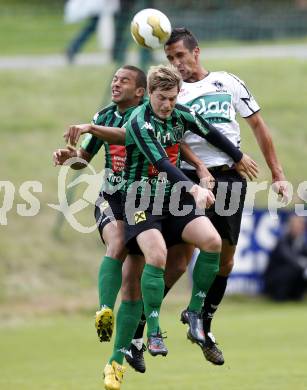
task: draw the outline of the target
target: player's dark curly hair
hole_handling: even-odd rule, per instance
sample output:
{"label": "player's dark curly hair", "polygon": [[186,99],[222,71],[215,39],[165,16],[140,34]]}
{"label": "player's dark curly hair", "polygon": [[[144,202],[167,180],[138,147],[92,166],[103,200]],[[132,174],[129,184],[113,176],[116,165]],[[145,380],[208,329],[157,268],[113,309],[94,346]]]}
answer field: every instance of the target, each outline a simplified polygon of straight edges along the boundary
{"label": "player's dark curly hair", "polygon": [[186,28],[184,27],[180,27],[182,28],[174,28],[171,33],[170,38],[165,42],[164,47],[175,43],[181,40],[182,40],[186,48],[190,51],[194,49],[199,46],[196,37]]}
{"label": "player's dark curly hair", "polygon": [[146,91],[147,85],[147,81],[146,74],[139,68],[135,66],[131,65],[125,65],[120,68],[125,69],[133,71],[137,74],[136,81],[136,86],[137,88],[141,87],[145,89]]}

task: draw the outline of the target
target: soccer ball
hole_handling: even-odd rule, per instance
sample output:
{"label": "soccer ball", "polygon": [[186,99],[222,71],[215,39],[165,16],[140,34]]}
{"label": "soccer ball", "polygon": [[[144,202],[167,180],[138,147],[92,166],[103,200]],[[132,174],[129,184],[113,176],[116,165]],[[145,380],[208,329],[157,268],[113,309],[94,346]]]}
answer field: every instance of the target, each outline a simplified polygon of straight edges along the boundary
{"label": "soccer ball", "polygon": [[170,36],[171,32],[171,24],[167,16],[160,11],[155,9],[148,8],[140,11],[135,15],[131,23],[131,33],[134,40],[137,44],[143,47],[151,49],[155,49],[160,47],[167,41]]}

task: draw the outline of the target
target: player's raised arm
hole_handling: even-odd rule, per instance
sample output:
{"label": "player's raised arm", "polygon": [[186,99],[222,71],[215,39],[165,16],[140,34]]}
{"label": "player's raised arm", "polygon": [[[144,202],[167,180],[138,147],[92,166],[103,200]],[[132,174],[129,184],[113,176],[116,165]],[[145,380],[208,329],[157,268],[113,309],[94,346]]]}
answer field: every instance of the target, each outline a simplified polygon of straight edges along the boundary
{"label": "player's raised arm", "polygon": [[66,142],[74,146],[78,143],[80,136],[87,133],[91,134],[97,137],[97,138],[116,145],[125,145],[125,135],[126,131],[125,128],[111,127],[102,126],[93,124],[80,124],[78,125],[74,125],[70,126],[68,130],[64,134],[63,136]]}

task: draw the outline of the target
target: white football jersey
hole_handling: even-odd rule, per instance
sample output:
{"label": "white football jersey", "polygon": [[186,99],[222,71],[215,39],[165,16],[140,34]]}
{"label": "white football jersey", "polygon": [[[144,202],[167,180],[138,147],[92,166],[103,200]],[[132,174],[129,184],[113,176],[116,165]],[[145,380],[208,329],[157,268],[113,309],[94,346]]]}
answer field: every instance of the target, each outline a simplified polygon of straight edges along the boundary
{"label": "white football jersey", "polygon": [[[261,109],[243,82],[238,77],[223,71],[209,73],[204,79],[197,82],[191,83],[183,82],[182,86],[177,99],[178,103],[187,105],[203,116],[203,118],[213,125],[235,145],[240,149],[240,128],[236,118],[237,111],[245,119]],[[211,145],[204,139],[189,131],[184,135],[184,141],[189,144],[194,153],[204,162],[207,167],[219,166],[226,164],[230,166],[233,165],[233,160],[223,152]],[[181,167],[185,169],[193,169],[188,163],[182,162]]]}

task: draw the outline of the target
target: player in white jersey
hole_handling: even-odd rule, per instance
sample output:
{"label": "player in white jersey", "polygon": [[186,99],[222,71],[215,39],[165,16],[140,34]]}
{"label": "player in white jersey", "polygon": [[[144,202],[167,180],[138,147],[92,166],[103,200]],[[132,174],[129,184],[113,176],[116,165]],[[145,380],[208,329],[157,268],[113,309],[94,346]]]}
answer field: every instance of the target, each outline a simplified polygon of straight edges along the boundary
{"label": "player in white jersey", "polygon": [[[284,174],[276,155],[269,129],[259,113],[260,108],[255,100],[243,82],[238,77],[226,72],[210,72],[203,67],[200,62],[200,49],[197,41],[193,34],[185,28],[177,28],[172,31],[170,39],[165,43],[165,52],[168,59],[179,71],[184,81],[178,97],[178,102],[192,107],[208,121],[217,128],[239,148],[240,144],[240,129],[236,117],[237,113],[247,121],[254,134],[271,172],[276,191],[283,197],[287,198],[287,191]],[[193,134],[188,134],[185,140],[194,152],[207,165],[215,183],[215,189],[224,187],[226,191],[226,197],[219,202],[219,194],[216,195],[217,201],[208,216],[222,237],[222,248],[220,270],[205,299],[202,315],[206,340],[204,344],[200,345],[207,360],[215,364],[220,365],[224,363],[222,351],[216,346],[214,337],[211,332],[211,320],[225,293],[228,277],[233,267],[235,250],[238,239],[246,190],[246,180],[233,169],[233,161],[223,153]],[[231,206],[230,198],[233,191],[239,191],[232,195],[240,201],[234,205],[233,215],[228,216],[222,215],[221,210],[226,210]],[[189,164],[183,163],[182,167],[187,175],[197,182],[198,178],[195,171]]]}
{"label": "player in white jersey", "polygon": [[[234,144],[239,148],[240,146],[240,128],[236,118],[237,112],[244,118],[248,117],[260,110],[260,108],[245,86],[243,82],[235,76],[226,72],[211,72],[203,79],[192,83],[184,82],[180,91],[178,98],[179,103],[188,105],[205,118],[208,122],[212,123]],[[214,147],[200,137],[190,132],[185,137],[185,141],[189,144],[192,149],[202,160],[208,168],[225,165],[232,166],[234,162],[230,157],[220,150]],[[189,164],[184,163],[181,168],[188,169],[192,168]]]}

